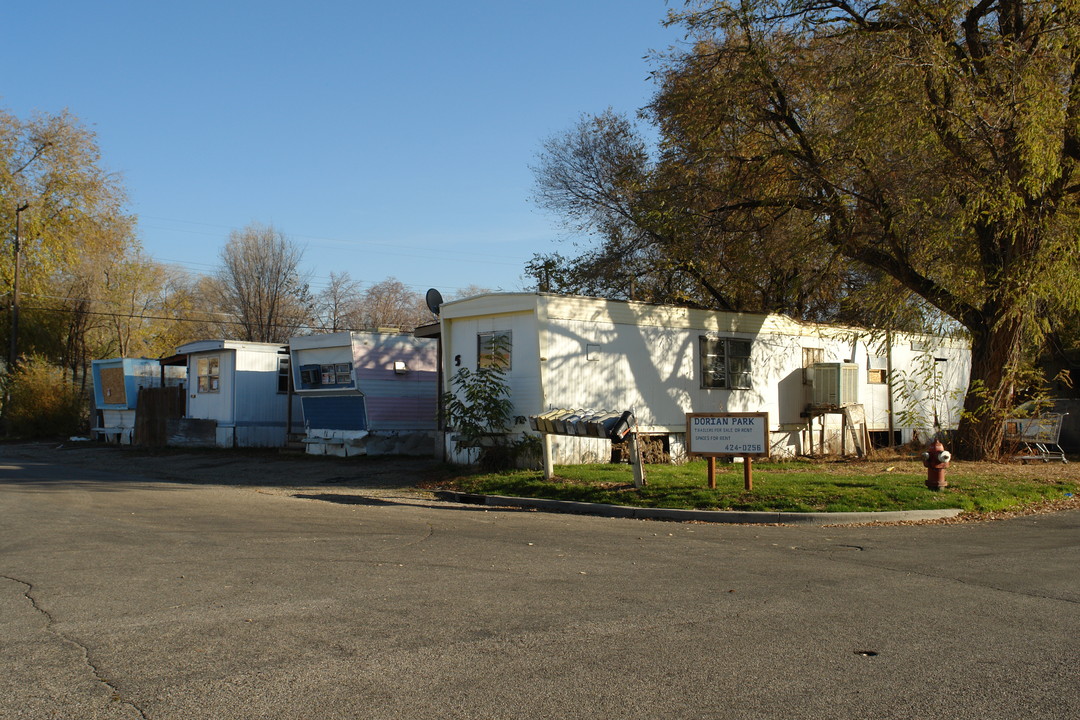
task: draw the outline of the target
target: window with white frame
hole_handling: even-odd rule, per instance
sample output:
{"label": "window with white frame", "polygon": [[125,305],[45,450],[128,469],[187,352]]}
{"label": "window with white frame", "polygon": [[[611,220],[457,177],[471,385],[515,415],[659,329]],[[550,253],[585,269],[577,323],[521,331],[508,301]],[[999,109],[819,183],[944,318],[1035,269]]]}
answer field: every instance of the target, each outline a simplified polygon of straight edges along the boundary
{"label": "window with white frame", "polygon": [[487,331],[478,333],[478,340],[477,369],[484,369],[498,367],[508,372],[511,368],[511,352],[512,344],[510,331]]}
{"label": "window with white frame", "polygon": [[197,359],[197,388],[199,393],[216,393],[220,391],[220,364],[219,357],[215,356],[201,357]]}
{"label": "window with white frame", "polygon": [[699,337],[701,371],[701,388],[747,389],[751,388],[751,341],[732,338]]}

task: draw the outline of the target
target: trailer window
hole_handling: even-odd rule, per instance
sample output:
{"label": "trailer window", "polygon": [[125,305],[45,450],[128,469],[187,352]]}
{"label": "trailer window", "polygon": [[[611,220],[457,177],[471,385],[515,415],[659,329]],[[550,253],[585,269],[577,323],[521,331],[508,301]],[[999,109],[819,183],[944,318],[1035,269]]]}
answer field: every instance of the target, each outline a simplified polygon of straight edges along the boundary
{"label": "trailer window", "polygon": [[751,342],[732,338],[718,338],[700,337],[699,342],[701,361],[701,387],[706,388],[751,389]]}
{"label": "trailer window", "polygon": [[277,393],[288,393],[290,384],[290,358],[286,357],[278,357],[278,382]]}
{"label": "trailer window", "polygon": [[884,357],[868,357],[867,362],[867,384],[887,384],[888,381],[887,372],[888,359]]}
{"label": "trailer window", "polygon": [[482,369],[498,367],[507,372],[511,369],[511,331],[489,331],[478,333],[478,355],[477,368]]}
{"label": "trailer window", "polygon": [[215,393],[219,392],[220,379],[219,359],[216,355],[211,357],[203,357],[197,359],[197,387],[199,393]]}

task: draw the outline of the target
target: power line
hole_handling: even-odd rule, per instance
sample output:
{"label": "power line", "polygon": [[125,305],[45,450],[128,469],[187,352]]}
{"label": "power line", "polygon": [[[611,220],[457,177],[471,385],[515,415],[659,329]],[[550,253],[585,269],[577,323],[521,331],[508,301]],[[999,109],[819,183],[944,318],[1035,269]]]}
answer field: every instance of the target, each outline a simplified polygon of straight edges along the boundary
{"label": "power line", "polygon": [[[459,250],[450,251],[407,245],[389,241],[361,240],[345,240],[337,238],[282,232],[291,239],[314,241],[317,247],[362,251],[372,248],[388,248],[399,252],[382,252],[386,254],[414,258],[429,258],[442,256],[446,259],[469,258],[474,262],[502,265],[517,266],[518,262],[492,259],[490,255],[482,252],[463,252]],[[170,222],[183,223],[231,231],[243,230],[239,227],[187,220],[149,216],[140,216],[140,220],[144,218]],[[164,227],[156,225],[139,223],[141,227],[169,232],[183,233],[213,237],[218,234],[187,229]],[[400,250],[415,251],[406,253]]]}
{"label": "power line", "polygon": [[[198,268],[191,268],[185,267],[198,265],[210,269],[215,269],[220,266],[207,263],[200,263],[192,261],[185,261],[151,256],[147,252],[147,257],[161,264],[179,266],[183,269],[188,270],[204,276],[210,276],[214,274]],[[399,280],[392,275],[382,280],[365,280],[361,278],[354,278],[350,276],[350,280],[369,287],[376,285],[392,277],[406,287],[414,289],[419,292],[429,288],[430,284],[409,283]],[[320,289],[328,288],[332,282],[330,276],[318,275],[312,275],[311,279],[316,282],[309,283],[310,286]],[[467,286],[441,286],[439,290],[466,290]]]}
{"label": "power line", "polygon": [[[53,308],[41,306],[23,306],[27,309],[57,313],[80,313],[88,315],[126,319],[153,320],[176,322],[203,323],[217,325],[233,325],[245,327],[252,324],[239,320],[194,318],[179,316],[162,316],[138,314],[129,314],[87,310],[73,310],[69,308]],[[269,323],[262,326],[268,328],[306,330],[311,331],[334,332],[333,328],[319,325],[307,324],[296,325],[292,324]]]}

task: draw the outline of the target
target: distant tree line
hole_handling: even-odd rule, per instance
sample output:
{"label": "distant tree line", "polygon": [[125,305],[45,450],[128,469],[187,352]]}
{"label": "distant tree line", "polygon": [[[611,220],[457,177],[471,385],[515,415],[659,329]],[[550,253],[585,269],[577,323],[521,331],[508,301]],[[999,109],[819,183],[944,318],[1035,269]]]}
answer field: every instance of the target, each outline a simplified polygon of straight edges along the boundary
{"label": "distant tree line", "polygon": [[303,268],[304,249],[277,229],[256,223],[230,233],[221,250],[217,271],[201,276],[147,257],[138,243],[136,219],[126,208],[127,197],[119,177],[104,169],[95,134],[71,114],[37,115],[25,120],[0,110],[0,258],[0,295],[3,311],[0,321],[0,359],[10,360],[15,276],[16,222],[19,229],[19,272],[17,356],[62,369],[66,382],[85,392],[92,359],[116,357],[158,357],[172,354],[179,345],[198,339],[221,338],[284,343],[293,335],[352,329],[396,328],[405,331],[434,320],[421,295],[393,277],[369,285],[353,280],[347,272],[333,272],[324,288],[312,289],[310,272]]}

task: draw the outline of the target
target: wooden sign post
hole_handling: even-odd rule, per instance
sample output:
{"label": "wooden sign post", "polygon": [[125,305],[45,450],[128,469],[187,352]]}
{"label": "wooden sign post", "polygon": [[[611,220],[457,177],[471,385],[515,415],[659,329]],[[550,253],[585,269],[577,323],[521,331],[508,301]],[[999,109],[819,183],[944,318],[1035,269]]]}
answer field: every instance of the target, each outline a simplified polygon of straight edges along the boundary
{"label": "wooden sign post", "polygon": [[768,413],[686,413],[687,428],[686,432],[688,455],[706,457],[708,464],[708,484],[710,489],[715,489],[715,457],[740,457],[744,458],[744,486],[747,491],[753,490],[752,475],[752,462],[754,457],[769,457]]}

